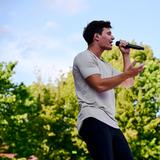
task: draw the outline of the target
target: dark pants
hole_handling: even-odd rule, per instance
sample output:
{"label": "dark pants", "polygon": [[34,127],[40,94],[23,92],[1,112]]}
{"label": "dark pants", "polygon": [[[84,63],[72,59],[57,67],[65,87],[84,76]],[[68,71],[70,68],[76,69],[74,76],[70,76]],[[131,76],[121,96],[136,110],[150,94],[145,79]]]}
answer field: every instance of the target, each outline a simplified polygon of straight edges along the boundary
{"label": "dark pants", "polygon": [[86,119],[85,119],[80,130],[79,134],[86,143],[91,156],[94,160],[133,160],[133,158],[130,149],[126,140],[123,134],[120,129],[117,129],[110,126],[94,118],[90,117]]}

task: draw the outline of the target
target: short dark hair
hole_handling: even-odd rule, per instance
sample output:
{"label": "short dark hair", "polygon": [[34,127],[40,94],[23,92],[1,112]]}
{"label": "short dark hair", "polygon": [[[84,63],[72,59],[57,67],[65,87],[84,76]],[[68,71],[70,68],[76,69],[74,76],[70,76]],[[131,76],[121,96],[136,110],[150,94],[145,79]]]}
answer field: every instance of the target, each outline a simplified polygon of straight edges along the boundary
{"label": "short dark hair", "polygon": [[93,37],[95,33],[97,33],[101,34],[103,30],[103,28],[112,28],[110,21],[105,21],[101,20],[97,21],[95,20],[93,21],[88,24],[87,25],[84,29],[83,32],[83,36],[88,45],[92,43],[93,41]]}

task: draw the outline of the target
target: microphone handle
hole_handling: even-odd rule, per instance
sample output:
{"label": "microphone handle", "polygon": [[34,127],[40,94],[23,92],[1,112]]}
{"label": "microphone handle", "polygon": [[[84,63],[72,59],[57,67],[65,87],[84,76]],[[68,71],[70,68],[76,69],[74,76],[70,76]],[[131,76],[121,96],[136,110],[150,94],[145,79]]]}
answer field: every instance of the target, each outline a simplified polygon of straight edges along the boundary
{"label": "microphone handle", "polygon": [[125,48],[130,48],[140,50],[144,50],[144,47],[136,45],[130,44],[128,44],[128,46],[127,44]]}
{"label": "microphone handle", "polygon": [[[132,44],[128,44],[123,48],[130,48],[140,50],[144,50],[144,47]],[[120,42],[121,41],[117,41],[116,44],[116,46],[119,46]]]}

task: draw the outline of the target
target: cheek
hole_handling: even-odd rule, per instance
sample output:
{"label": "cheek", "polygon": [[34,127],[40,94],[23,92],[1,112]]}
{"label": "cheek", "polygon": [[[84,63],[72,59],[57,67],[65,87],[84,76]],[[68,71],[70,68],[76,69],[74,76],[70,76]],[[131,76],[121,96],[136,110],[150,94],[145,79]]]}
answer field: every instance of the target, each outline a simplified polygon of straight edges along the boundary
{"label": "cheek", "polygon": [[102,43],[106,43],[106,40],[108,40],[104,37],[102,37],[100,41]]}
{"label": "cheek", "polygon": [[103,38],[102,42],[104,42],[102,43],[106,45],[107,44],[108,46],[109,43],[107,42],[109,42],[107,38]]}

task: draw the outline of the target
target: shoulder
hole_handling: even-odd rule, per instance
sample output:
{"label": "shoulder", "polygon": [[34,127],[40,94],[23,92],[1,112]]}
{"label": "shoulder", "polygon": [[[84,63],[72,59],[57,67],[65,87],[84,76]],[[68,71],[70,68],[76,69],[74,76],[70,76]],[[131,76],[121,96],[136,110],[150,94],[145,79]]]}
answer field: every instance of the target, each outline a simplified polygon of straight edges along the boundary
{"label": "shoulder", "polygon": [[74,61],[74,65],[78,63],[86,63],[84,62],[88,61],[92,60],[93,57],[92,56],[88,51],[89,50],[85,50],[85,51],[79,53],[75,56]]}
{"label": "shoulder", "polygon": [[84,50],[86,51],[83,51],[79,53],[75,56],[74,60],[81,58],[89,57],[89,53],[88,50]]}

